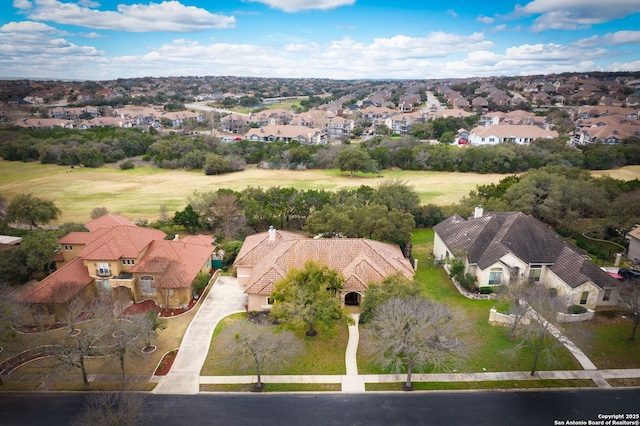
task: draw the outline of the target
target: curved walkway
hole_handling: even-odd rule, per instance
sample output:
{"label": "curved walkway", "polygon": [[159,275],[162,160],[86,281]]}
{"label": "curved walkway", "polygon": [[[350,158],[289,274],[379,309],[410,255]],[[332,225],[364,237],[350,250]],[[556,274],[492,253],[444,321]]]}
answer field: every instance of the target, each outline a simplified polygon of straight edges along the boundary
{"label": "curved walkway", "polygon": [[237,279],[233,277],[221,276],[215,282],[186,331],[180,346],[178,354],[170,371],[166,376],[162,377],[153,392],[164,394],[197,394],[199,390],[201,370],[209,350],[212,334],[216,326],[221,319],[235,312],[244,312],[244,308],[247,302],[247,297],[242,287],[237,284]]}

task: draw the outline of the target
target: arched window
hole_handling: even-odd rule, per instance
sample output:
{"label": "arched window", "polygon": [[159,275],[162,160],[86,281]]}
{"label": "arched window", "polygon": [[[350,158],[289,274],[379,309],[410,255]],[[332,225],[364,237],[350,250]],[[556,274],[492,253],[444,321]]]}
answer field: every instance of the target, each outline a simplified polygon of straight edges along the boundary
{"label": "arched window", "polygon": [[143,295],[155,295],[156,291],[152,286],[154,282],[154,278],[151,276],[142,276],[141,275],[140,280]]}

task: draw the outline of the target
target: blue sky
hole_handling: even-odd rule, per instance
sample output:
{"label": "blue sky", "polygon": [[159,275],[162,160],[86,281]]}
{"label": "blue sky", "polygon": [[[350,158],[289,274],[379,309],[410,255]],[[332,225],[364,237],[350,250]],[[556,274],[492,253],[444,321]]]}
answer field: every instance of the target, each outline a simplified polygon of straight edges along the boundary
{"label": "blue sky", "polygon": [[381,78],[415,79],[601,71],[640,71],[640,0],[566,0],[480,1],[298,0],[154,0],[2,0],[7,3],[0,18],[0,76],[97,80],[150,76],[223,75],[296,78],[305,77],[342,79]]}

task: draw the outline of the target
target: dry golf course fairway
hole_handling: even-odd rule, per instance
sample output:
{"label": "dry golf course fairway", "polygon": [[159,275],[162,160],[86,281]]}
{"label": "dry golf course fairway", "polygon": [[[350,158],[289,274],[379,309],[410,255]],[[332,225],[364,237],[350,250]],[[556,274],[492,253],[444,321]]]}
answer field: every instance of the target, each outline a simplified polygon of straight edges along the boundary
{"label": "dry golf course fairway", "polygon": [[[118,212],[132,219],[158,219],[161,205],[166,204],[169,213],[183,209],[187,199],[194,191],[214,191],[220,188],[241,190],[249,186],[259,186],[265,188],[272,186],[333,190],[341,188],[356,188],[361,185],[376,186],[387,179],[401,179],[415,188],[424,204],[447,205],[458,201],[477,185],[497,182],[506,175],[492,174],[399,171],[383,171],[380,177],[370,175],[351,178],[345,173],[334,170],[317,170],[301,171],[248,169],[242,172],[208,177],[199,171],[171,170],[141,167],[125,171],[107,166],[97,169],[83,168],[15,162],[0,160],[0,194],[11,200],[17,194],[30,192],[39,197],[53,200],[62,212],[60,222],[88,222],[91,209],[100,206],[107,206],[110,212]],[[633,179],[640,176],[640,166],[632,166],[605,173],[621,179]]]}

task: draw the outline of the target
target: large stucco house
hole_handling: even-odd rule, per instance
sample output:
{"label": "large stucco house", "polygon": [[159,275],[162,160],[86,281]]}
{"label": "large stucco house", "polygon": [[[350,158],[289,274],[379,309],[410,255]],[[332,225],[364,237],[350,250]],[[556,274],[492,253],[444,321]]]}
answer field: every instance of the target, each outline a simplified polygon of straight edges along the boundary
{"label": "large stucco house", "polygon": [[271,310],[272,304],[271,296],[275,283],[282,279],[289,270],[302,268],[307,260],[314,260],[342,273],[345,280],[341,296],[342,304],[359,305],[370,283],[380,283],[387,276],[398,273],[410,280],[414,279],[414,271],[409,260],[404,257],[402,252],[398,246],[368,239],[346,238],[323,239],[319,238],[311,238],[298,234],[271,228],[268,232],[259,233],[247,237],[234,263],[237,270],[238,283],[244,287],[248,297],[248,310],[253,311]]}
{"label": "large stucco house", "polygon": [[193,294],[193,281],[199,272],[210,273],[215,249],[212,238],[200,235],[165,241],[166,234],[159,230],[140,227],[120,215],[105,215],[86,224],[87,232],[72,232],[59,239],[60,249],[56,257],[57,270],[20,296],[18,301],[34,305],[40,314],[57,316],[62,312],[66,303],[76,296],[90,298],[100,293],[110,295],[113,300],[136,303],[150,298],[163,307],[174,308],[188,306]]}
{"label": "large stucco house", "polygon": [[546,225],[529,215],[517,212],[483,214],[482,208],[477,208],[473,218],[465,219],[455,214],[434,227],[434,255],[440,262],[453,257],[464,261],[466,272],[476,276],[478,287],[504,285],[521,280],[527,279],[556,289],[558,294],[570,298],[570,303],[590,308],[616,305],[618,292],[617,281],[591,262],[588,255],[567,241]]}

